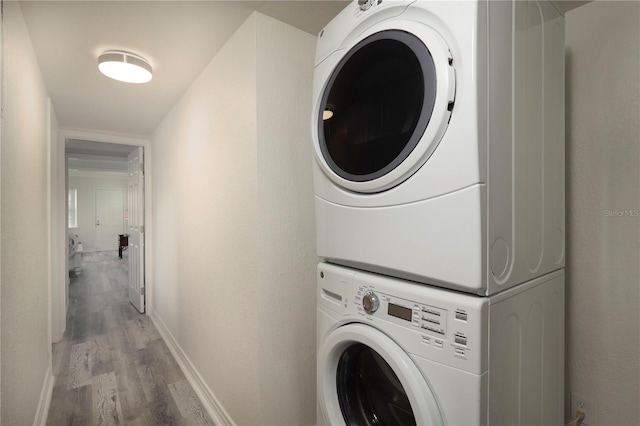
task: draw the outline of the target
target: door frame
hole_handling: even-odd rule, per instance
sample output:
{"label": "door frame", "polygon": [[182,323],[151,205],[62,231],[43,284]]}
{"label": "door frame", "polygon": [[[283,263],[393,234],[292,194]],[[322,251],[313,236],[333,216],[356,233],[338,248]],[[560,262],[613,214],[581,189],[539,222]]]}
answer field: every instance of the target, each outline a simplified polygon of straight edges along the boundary
{"label": "door frame", "polygon": [[[58,145],[63,154],[50,158],[58,172],[57,179],[52,181],[51,190],[51,198],[59,201],[59,211],[62,215],[64,220],[64,229],[67,230],[68,220],[67,206],[68,176],[65,151],[65,144],[67,139],[74,139],[143,147],[145,152],[145,194],[144,198],[146,238],[144,258],[145,262],[145,312],[148,314],[152,312],[153,277],[152,273],[153,245],[152,196],[152,183],[151,138],[140,136],[132,136],[82,129],[60,128],[58,134]],[[58,274],[51,279],[51,331],[52,343],[60,341],[66,329],[66,316],[68,304],[68,255],[67,232],[58,232],[52,231],[53,246],[65,255],[56,259]],[[58,222],[58,227],[63,227],[62,220]]]}

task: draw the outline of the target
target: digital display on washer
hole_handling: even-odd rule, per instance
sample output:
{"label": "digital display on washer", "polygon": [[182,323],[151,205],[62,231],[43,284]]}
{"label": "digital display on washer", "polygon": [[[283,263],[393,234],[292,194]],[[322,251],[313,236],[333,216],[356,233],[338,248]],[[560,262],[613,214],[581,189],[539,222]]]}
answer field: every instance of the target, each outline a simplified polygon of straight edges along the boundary
{"label": "digital display on washer", "polygon": [[388,315],[395,317],[411,322],[412,318],[412,309],[390,303],[388,305]]}

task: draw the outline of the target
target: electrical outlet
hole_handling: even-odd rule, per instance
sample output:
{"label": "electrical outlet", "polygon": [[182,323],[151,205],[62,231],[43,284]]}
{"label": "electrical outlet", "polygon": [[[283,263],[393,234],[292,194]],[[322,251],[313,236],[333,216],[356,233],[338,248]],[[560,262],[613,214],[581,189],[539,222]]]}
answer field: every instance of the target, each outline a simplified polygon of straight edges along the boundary
{"label": "electrical outlet", "polygon": [[592,422],[592,405],[591,401],[580,395],[571,392],[571,419],[575,419],[578,411],[584,412],[585,417],[580,424],[582,426],[589,426]]}

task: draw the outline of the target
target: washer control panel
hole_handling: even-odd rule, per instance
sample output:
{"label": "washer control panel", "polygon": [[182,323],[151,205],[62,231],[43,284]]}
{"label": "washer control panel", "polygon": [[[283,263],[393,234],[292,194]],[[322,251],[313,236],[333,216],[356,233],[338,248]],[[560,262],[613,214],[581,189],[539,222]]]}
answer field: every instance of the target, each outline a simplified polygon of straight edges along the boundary
{"label": "washer control panel", "polygon": [[489,299],[401,280],[394,278],[331,264],[323,263],[318,266],[318,308],[322,319],[339,325],[355,322],[369,325],[384,333],[399,344],[407,353],[481,375],[487,369],[489,305]]}
{"label": "washer control panel", "polygon": [[359,315],[365,320],[374,322],[380,320],[395,324],[413,332],[416,339],[425,348],[433,349],[446,357],[450,356],[466,362],[475,342],[469,339],[469,313],[466,309],[448,304],[439,306],[433,299],[424,299],[433,303],[422,303],[389,294],[389,289],[366,284],[355,284],[353,302]]}
{"label": "washer control panel", "polygon": [[442,337],[446,336],[447,328],[447,310],[432,306],[415,304],[414,307],[414,325],[417,325],[426,332],[433,335]]}
{"label": "washer control panel", "polygon": [[354,301],[358,308],[359,313],[364,316],[372,315],[404,326],[409,326],[420,332],[439,338],[445,339],[447,334],[447,317],[448,311],[443,308],[426,304],[418,303],[387,294],[381,293],[370,287],[361,285],[357,287]]}

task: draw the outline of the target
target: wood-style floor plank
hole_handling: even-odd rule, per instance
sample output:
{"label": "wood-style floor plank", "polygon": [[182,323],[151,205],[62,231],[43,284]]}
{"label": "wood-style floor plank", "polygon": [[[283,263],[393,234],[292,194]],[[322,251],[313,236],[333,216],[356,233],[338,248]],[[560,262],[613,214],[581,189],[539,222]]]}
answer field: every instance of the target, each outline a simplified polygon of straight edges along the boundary
{"label": "wood-style floor plank", "polygon": [[93,377],[92,381],[93,421],[94,425],[104,426],[123,425],[123,417],[116,385],[116,381],[114,372],[110,372]]}
{"label": "wood-style floor plank", "polygon": [[47,425],[129,425],[152,426],[168,424],[180,425],[213,424],[149,317],[138,312],[128,301],[128,273],[127,258],[119,259],[116,252],[84,253],[82,271],[79,276],[72,276],[69,291],[69,308],[67,312],[67,330],[62,340],[53,345],[53,371],[55,381]]}
{"label": "wood-style floor plank", "polygon": [[182,380],[168,385],[169,389],[181,413],[183,418],[191,425],[202,425],[213,426],[208,416],[204,410],[198,398],[193,389],[186,380]]}
{"label": "wood-style floor plank", "polygon": [[68,370],[68,364],[70,357],[71,343],[66,339],[62,339],[61,341],[53,345],[52,364],[52,374],[56,377],[60,376],[62,372]]}
{"label": "wood-style floor plank", "polygon": [[88,320],[89,324],[88,325],[87,336],[92,337],[104,335],[106,331],[106,320],[103,311],[99,311],[97,312],[90,312]]}
{"label": "wood-style floor plank", "polygon": [[147,403],[142,385],[137,372],[134,359],[134,354],[130,351],[127,338],[123,329],[117,328],[109,329],[109,337],[112,347],[112,359],[119,393],[121,401],[122,412],[126,423],[134,422],[146,415],[143,411]]}
{"label": "wood-style floor plank", "polygon": [[104,311],[106,304],[104,294],[91,294],[87,299],[87,307],[90,313],[95,313]]}
{"label": "wood-style floor plank", "polygon": [[71,348],[68,379],[67,380],[67,389],[73,389],[91,384],[92,373],[91,362],[91,346],[91,342],[84,342],[82,343],[74,344]]}
{"label": "wood-style floor plank", "polygon": [[70,323],[71,329],[71,334],[70,339],[74,342],[81,342],[85,341],[88,335],[88,321],[86,309],[82,309],[76,306],[76,315]]}
{"label": "wood-style floor plank", "polygon": [[123,328],[125,324],[125,320],[121,314],[121,310],[119,305],[112,305],[106,307],[103,313],[105,320],[105,325],[107,329],[118,328]]}
{"label": "wood-style floor plank", "polygon": [[91,347],[92,371],[92,375],[95,376],[114,371],[114,366],[112,356],[112,348],[111,343],[109,340],[109,336],[105,335],[99,335],[91,339]]}
{"label": "wood-style floor plank", "polygon": [[148,316],[141,315],[130,320],[126,321],[125,329],[130,343],[130,347],[137,350],[146,348],[149,343],[155,340],[161,339],[161,337]]}
{"label": "wood-style floor plank", "polygon": [[47,425],[53,426],[66,425],[86,425],[91,424],[92,402],[91,386],[87,385],[79,388],[68,390],[61,386],[56,386],[53,391]]}

